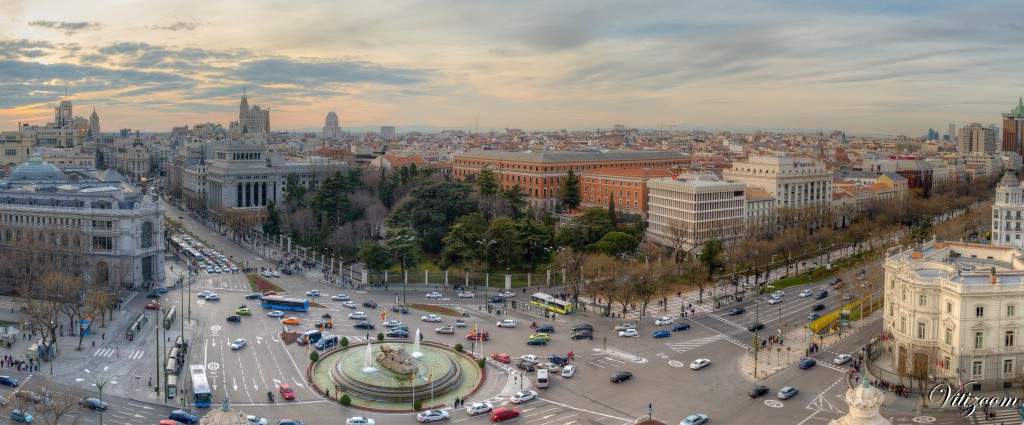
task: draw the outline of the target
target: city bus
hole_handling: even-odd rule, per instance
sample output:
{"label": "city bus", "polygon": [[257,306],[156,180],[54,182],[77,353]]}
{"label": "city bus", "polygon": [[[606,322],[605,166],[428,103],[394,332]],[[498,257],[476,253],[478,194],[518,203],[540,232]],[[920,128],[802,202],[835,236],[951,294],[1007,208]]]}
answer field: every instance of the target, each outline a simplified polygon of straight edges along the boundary
{"label": "city bus", "polygon": [[548,294],[544,293],[536,293],[532,295],[531,302],[532,304],[547,308],[549,310],[561,314],[569,314],[572,310],[572,302],[564,301]]}
{"label": "city bus", "polygon": [[177,374],[180,370],[180,366],[177,358],[173,357],[169,357],[166,361],[165,366],[165,374],[168,375]]}
{"label": "city bus", "polygon": [[169,330],[174,322],[176,317],[176,308],[172,307],[168,309],[163,321],[163,325],[165,329]]}
{"label": "city bus", "polygon": [[165,391],[167,399],[174,399],[177,395],[177,374],[170,374],[165,376],[166,387],[166,391]]}
{"label": "city bus", "polygon": [[269,295],[262,298],[261,304],[263,308],[268,309],[299,311],[307,311],[309,307],[308,299],[291,298],[283,297],[284,296]]}
{"label": "city bus", "polygon": [[192,390],[193,402],[195,407],[210,407],[212,396],[210,387],[207,380],[204,365],[190,365],[190,371],[192,383]]}

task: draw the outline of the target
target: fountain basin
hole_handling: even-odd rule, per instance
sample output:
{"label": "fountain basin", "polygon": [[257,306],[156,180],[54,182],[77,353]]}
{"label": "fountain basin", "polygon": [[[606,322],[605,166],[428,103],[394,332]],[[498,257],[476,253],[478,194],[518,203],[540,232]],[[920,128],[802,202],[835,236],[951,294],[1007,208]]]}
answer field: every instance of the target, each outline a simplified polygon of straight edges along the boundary
{"label": "fountain basin", "polygon": [[[422,399],[432,392],[435,396],[454,390],[462,384],[465,376],[460,354],[445,348],[429,345],[422,345],[418,348],[423,355],[417,362],[419,370],[415,379],[410,383],[410,374],[400,374],[386,368],[376,367],[376,373],[371,374],[364,372],[364,362],[365,356],[353,355],[358,349],[349,348],[337,356],[331,356],[320,361],[331,360],[330,377],[335,387],[354,396],[368,400],[391,403],[413,402],[414,397]],[[394,348],[403,347],[407,350],[412,349],[412,344],[404,342],[389,342],[383,343]]]}

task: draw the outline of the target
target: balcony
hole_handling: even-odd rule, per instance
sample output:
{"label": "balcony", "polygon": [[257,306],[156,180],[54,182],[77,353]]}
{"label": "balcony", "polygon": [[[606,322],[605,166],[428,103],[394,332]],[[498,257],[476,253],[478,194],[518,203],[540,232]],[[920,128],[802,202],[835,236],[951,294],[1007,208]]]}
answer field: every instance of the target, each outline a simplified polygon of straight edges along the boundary
{"label": "balcony", "polygon": [[1020,351],[1020,347],[1016,346],[1003,346],[1001,350],[1002,353],[1015,353]]}
{"label": "balcony", "polygon": [[984,356],[988,355],[989,350],[987,349],[972,349],[968,350],[969,355],[974,356]]}

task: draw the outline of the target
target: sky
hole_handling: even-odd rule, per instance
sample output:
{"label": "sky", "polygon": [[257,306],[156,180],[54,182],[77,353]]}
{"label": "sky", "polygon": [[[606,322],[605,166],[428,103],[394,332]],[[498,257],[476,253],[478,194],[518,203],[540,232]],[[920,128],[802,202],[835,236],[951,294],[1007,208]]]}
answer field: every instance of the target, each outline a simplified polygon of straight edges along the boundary
{"label": "sky", "polygon": [[259,0],[93,1],[0,0],[0,130],[14,130],[19,122],[46,124],[67,87],[76,115],[87,117],[95,107],[105,133],[126,127],[151,132],[169,131],[174,126],[237,120],[243,86],[251,104],[271,109],[271,130],[320,129],[328,112],[337,111],[343,128],[418,124],[467,130],[517,128],[528,130],[610,128],[613,124],[653,128],[670,125],[707,129],[842,129],[849,134],[922,135],[931,127],[944,134],[952,121],[959,127],[971,122],[1001,125],[1000,113],[1009,111],[1024,94],[1024,31],[1018,3],[946,1],[771,1],[749,2],[697,1],[409,1]]}

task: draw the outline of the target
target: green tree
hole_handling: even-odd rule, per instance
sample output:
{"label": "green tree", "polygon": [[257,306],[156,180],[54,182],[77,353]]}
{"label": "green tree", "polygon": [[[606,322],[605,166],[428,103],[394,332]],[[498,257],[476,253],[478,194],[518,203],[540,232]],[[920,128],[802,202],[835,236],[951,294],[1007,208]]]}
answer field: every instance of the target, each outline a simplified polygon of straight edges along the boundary
{"label": "green tree", "polygon": [[463,265],[468,261],[483,259],[483,254],[479,243],[485,236],[487,228],[486,221],[482,213],[474,212],[474,213],[461,217],[451,226],[448,234],[443,240],[443,248],[438,257],[438,266],[445,271],[450,267]]}
{"label": "green tree", "polygon": [[[711,282],[715,272],[721,270],[724,265],[721,256],[724,250],[722,242],[718,240],[709,240],[704,242],[703,246],[698,256],[699,262],[703,265],[706,275],[704,282]],[[699,295],[701,302],[703,297],[704,286],[700,284]]]}
{"label": "green tree", "polygon": [[378,341],[383,341],[385,337],[384,333],[380,332],[379,332],[376,337]]}
{"label": "green tree", "polygon": [[281,230],[281,221],[280,214],[275,205],[274,201],[270,200],[267,205],[267,218],[262,227],[265,234],[272,236],[280,235]]}
{"label": "green tree", "polygon": [[305,198],[308,188],[300,182],[299,177],[296,173],[290,173],[286,176],[285,189],[285,196],[284,201],[289,207],[293,211],[304,206]]}
{"label": "green tree", "polygon": [[348,341],[347,337],[342,337],[340,344],[343,347],[347,347],[349,344],[349,339]]}
{"label": "green tree", "polygon": [[406,270],[416,267],[420,263],[420,259],[415,250],[415,242],[416,238],[412,229],[408,227],[402,227],[389,228],[387,233],[388,243],[388,249],[392,259],[399,262],[403,275]]}
{"label": "green tree", "polygon": [[512,212],[514,218],[520,218],[524,215],[523,213],[527,206],[527,202],[525,198],[525,190],[518,183],[503,192],[503,196],[507,201]]}
{"label": "green tree", "polygon": [[476,183],[480,195],[485,196],[494,196],[498,194],[500,187],[496,173],[488,167],[484,167],[478,174],[476,178]]}
{"label": "green tree", "polygon": [[616,210],[615,203],[615,196],[613,192],[609,198],[609,201],[607,210],[611,228],[615,230],[618,226]]}
{"label": "green tree", "polygon": [[316,351],[312,351],[309,357],[311,362],[316,362],[319,360],[320,356],[318,352]]}
{"label": "green tree", "polygon": [[623,254],[630,254],[635,252],[640,242],[638,239],[626,233],[614,231],[606,234],[597,242],[592,245],[592,251],[606,254],[612,256],[619,256]]}
{"label": "green tree", "polygon": [[[349,195],[357,185],[352,181],[353,173],[343,174],[338,171],[335,175],[325,180],[321,185],[310,204],[311,208],[317,217],[326,217],[326,223],[322,222],[320,226],[327,226],[329,230],[362,217],[362,210],[355,208],[350,199]],[[358,181],[358,173],[354,177]]]}
{"label": "green tree", "polygon": [[394,193],[399,183],[394,174],[388,175],[385,168],[381,167],[381,176],[379,196],[382,203],[389,209],[393,207],[394,203]]}
{"label": "green tree", "polygon": [[443,238],[448,234],[449,226],[455,222],[458,218],[477,211],[477,202],[470,196],[473,190],[469,185],[462,182],[452,181],[435,182],[431,181],[423,184],[413,189],[409,200],[400,205],[389,218],[390,225],[401,223],[406,223],[416,231],[423,252],[434,254],[440,252]]}
{"label": "green tree", "polygon": [[515,268],[527,268],[535,271],[539,266],[547,264],[551,262],[553,251],[553,230],[545,225],[539,220],[533,217],[523,217],[516,221],[515,225],[517,236],[517,241],[522,247],[522,254]]}
{"label": "green tree", "polygon": [[564,207],[568,210],[572,210],[578,208],[581,202],[580,191],[580,183],[578,178],[572,170],[569,170],[565,179],[562,183],[561,192],[561,201]]}
{"label": "green tree", "polygon": [[351,398],[348,394],[343,394],[340,400],[341,404],[345,406],[350,406],[351,404]]}
{"label": "green tree", "polygon": [[487,231],[487,240],[498,241],[490,247],[489,254],[487,259],[490,263],[491,269],[519,268],[521,259],[524,254],[524,249],[519,240],[519,235],[515,220],[509,217],[500,217],[492,222]]}
{"label": "green tree", "polygon": [[577,251],[584,251],[589,243],[587,236],[586,228],[578,223],[571,223],[560,227],[556,235],[556,243],[560,246],[570,247]]}
{"label": "green tree", "polygon": [[388,269],[396,262],[387,248],[378,242],[374,241],[364,241],[359,250],[358,255],[359,260],[363,262],[368,270],[379,272]]}

